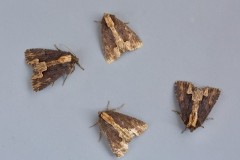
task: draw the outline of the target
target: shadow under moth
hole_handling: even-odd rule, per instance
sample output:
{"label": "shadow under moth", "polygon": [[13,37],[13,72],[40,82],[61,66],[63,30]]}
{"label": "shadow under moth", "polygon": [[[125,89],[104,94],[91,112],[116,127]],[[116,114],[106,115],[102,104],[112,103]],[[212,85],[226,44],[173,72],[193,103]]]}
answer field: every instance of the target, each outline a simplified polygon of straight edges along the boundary
{"label": "shadow under moth", "polygon": [[104,13],[104,15],[101,22],[102,26],[102,36],[103,46],[104,56],[107,63],[111,63],[119,58],[124,52],[131,51],[135,50],[139,48],[143,45],[142,41],[139,38],[134,31],[133,31],[123,22],[115,17],[115,15],[107,14],[109,13]]}
{"label": "shadow under moth", "polygon": [[33,73],[31,78],[32,80],[32,87],[35,92],[39,91],[52,84],[59,78],[63,76],[66,76],[63,82],[64,83],[68,75],[72,73],[75,69],[75,64],[77,64],[80,68],[84,70],[80,65],[78,61],[80,60],[73,54],[73,53],[60,50],[55,46],[56,50],[37,48],[32,49],[28,49],[25,51],[25,55],[26,63],[32,66],[33,70]]}
{"label": "shadow under moth", "polygon": [[123,114],[115,111],[118,109],[109,109],[107,106],[107,109],[98,113],[99,118],[96,124],[94,125],[98,124],[100,131],[100,139],[102,134],[106,137],[109,143],[111,149],[114,154],[118,157],[122,157],[127,152],[128,148],[128,144],[132,139],[133,137],[138,136],[144,132],[147,128],[148,127],[146,123],[142,121],[132,117]]}
{"label": "shadow under moth", "polygon": [[195,87],[192,83],[184,81],[179,81],[175,82],[175,91],[176,97],[178,101],[180,109],[180,112],[176,111],[175,111],[180,117],[184,123],[185,124],[185,128],[183,132],[188,128],[191,132],[195,130],[195,129],[199,127],[203,127],[202,125],[207,118],[207,117],[217,100],[220,94],[220,90],[217,88],[207,87],[201,88]]}

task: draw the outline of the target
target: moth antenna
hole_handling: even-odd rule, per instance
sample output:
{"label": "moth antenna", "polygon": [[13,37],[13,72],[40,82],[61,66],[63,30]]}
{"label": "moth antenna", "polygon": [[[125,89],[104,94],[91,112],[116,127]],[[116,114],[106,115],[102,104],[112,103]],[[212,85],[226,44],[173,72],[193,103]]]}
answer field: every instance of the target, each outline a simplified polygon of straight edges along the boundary
{"label": "moth antenna", "polygon": [[[66,45],[62,44],[63,46],[69,50],[69,52],[75,56],[77,56],[73,53],[75,52],[71,52],[73,51],[68,47]],[[62,50],[58,48],[56,44],[54,44],[54,46],[57,50],[61,51]]]}
{"label": "moth antenna", "polygon": [[[76,58],[76,56],[72,50],[70,48],[63,44],[64,47],[68,49],[70,53],[74,55]],[[83,70],[85,69],[78,63],[80,62],[75,63]]]}
{"label": "moth antenna", "polygon": [[64,47],[68,49],[70,53],[71,53],[75,56],[76,56],[72,50],[67,46],[63,44],[62,44]]}
{"label": "moth antenna", "polygon": [[78,63],[80,62],[75,63],[83,70],[85,69]]}
{"label": "moth antenna", "polygon": [[122,105],[116,108],[115,110],[118,110],[124,107],[125,105],[126,104],[122,104]]}
{"label": "moth antenna", "polygon": [[112,109],[112,111],[116,111],[119,110],[125,106],[125,104],[122,104],[122,105],[114,109]]}
{"label": "moth antenna", "polygon": [[55,43],[54,46],[58,51],[61,51],[57,46]]}
{"label": "moth antenna", "polygon": [[106,107],[108,111],[110,107],[110,101],[109,100]]}
{"label": "moth antenna", "polygon": [[63,86],[65,82],[68,77],[68,75],[72,73],[75,69],[75,67],[73,67],[71,71],[67,74],[66,75],[66,76],[63,82],[62,86]]}

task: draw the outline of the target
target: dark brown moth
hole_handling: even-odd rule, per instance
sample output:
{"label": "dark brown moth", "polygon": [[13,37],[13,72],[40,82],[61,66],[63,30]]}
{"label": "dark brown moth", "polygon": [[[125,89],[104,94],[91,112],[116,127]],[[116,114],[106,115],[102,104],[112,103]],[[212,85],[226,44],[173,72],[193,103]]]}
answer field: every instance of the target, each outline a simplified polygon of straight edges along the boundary
{"label": "dark brown moth", "polygon": [[184,81],[179,81],[175,82],[175,91],[176,97],[178,101],[180,109],[180,112],[176,111],[179,115],[185,125],[185,129],[184,131],[188,128],[191,132],[195,130],[195,129],[199,127],[203,127],[202,125],[216,102],[220,94],[220,90],[216,88],[208,87],[201,88],[195,87],[192,83]]}
{"label": "dark brown moth", "polygon": [[116,109],[111,109],[111,110],[107,108],[105,111],[98,112],[99,118],[96,124],[98,124],[100,131],[100,138],[102,134],[106,137],[109,143],[111,149],[114,154],[118,157],[122,157],[127,152],[128,148],[128,144],[132,139],[133,137],[138,136],[144,132],[147,128],[148,127],[146,123],[142,121],[132,117],[116,112]]}
{"label": "dark brown moth", "polygon": [[28,49],[25,51],[25,55],[26,63],[32,66],[33,70],[32,81],[32,86],[33,90],[37,92],[54,83],[58,78],[62,76],[66,76],[64,81],[66,80],[67,76],[73,72],[75,68],[75,64],[76,64],[82,69],[83,69],[78,62],[79,60],[73,53],[60,50],[55,45],[56,49],[56,50],[37,48],[32,49]]}
{"label": "dark brown moth", "polygon": [[133,31],[123,22],[115,17],[115,15],[107,14],[109,13],[104,13],[104,15],[101,22],[102,26],[102,36],[103,46],[104,56],[107,63],[111,63],[116,60],[124,53],[128,51],[132,51],[137,49],[141,47],[143,44],[141,40],[139,38],[134,31]]}

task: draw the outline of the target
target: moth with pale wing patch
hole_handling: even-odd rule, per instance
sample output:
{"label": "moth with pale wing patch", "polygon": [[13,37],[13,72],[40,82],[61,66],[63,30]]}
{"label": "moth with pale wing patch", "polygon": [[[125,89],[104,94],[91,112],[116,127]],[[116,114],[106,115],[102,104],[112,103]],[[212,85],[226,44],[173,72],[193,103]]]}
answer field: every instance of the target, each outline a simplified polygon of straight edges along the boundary
{"label": "moth with pale wing patch", "polygon": [[116,109],[109,109],[109,102],[107,108],[107,109],[98,113],[99,118],[96,124],[94,125],[98,124],[100,131],[100,139],[102,134],[106,137],[109,143],[111,149],[114,154],[118,157],[122,157],[127,152],[128,148],[128,144],[132,139],[133,137],[138,136],[144,132],[148,127],[146,123],[142,121],[132,117],[123,114],[116,111]]}
{"label": "moth with pale wing patch", "polygon": [[73,72],[75,68],[75,64],[79,66],[80,68],[84,70],[79,63],[79,59],[71,52],[67,52],[61,50],[55,46],[56,50],[37,48],[32,49],[28,49],[25,51],[25,55],[26,63],[32,66],[33,70],[32,81],[32,87],[35,92],[39,91],[52,84],[59,78],[63,76],[66,76],[63,83],[64,83],[68,75],[72,73]]}
{"label": "moth with pale wing patch", "polygon": [[107,63],[111,63],[116,60],[124,53],[128,51],[132,51],[142,47],[143,44],[139,37],[137,36],[135,32],[130,29],[125,23],[115,17],[115,15],[107,14],[109,13],[104,13],[104,15],[101,22],[102,26],[102,36],[103,46],[104,56]]}
{"label": "moth with pale wing patch", "polygon": [[208,115],[212,109],[217,100],[219,96],[221,91],[217,88],[207,87],[201,88],[195,87],[192,83],[184,81],[178,81],[176,82],[175,83],[175,91],[176,97],[178,101],[180,109],[180,112],[176,111],[174,112],[178,113],[185,125],[185,130],[184,128],[183,132],[188,128],[191,132],[195,130],[195,129],[199,127],[203,127],[202,125],[207,118]]}

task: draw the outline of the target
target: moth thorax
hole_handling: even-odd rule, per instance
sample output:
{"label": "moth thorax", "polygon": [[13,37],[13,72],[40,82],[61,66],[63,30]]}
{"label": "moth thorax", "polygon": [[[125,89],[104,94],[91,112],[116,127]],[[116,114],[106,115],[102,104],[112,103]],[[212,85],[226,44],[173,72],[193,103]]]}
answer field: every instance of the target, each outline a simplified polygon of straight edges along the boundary
{"label": "moth thorax", "polygon": [[64,63],[73,61],[72,60],[72,56],[71,55],[67,55],[65,56],[61,56],[58,60],[59,63]]}
{"label": "moth thorax", "polygon": [[106,122],[110,124],[114,123],[114,119],[105,112],[101,112],[100,114],[101,118],[103,118]]}
{"label": "moth thorax", "polygon": [[74,63],[78,63],[79,59],[74,55],[71,55],[72,59],[73,64]]}
{"label": "moth thorax", "polygon": [[109,28],[114,27],[114,23],[111,18],[109,14],[105,14],[104,17],[104,19],[106,23]]}

